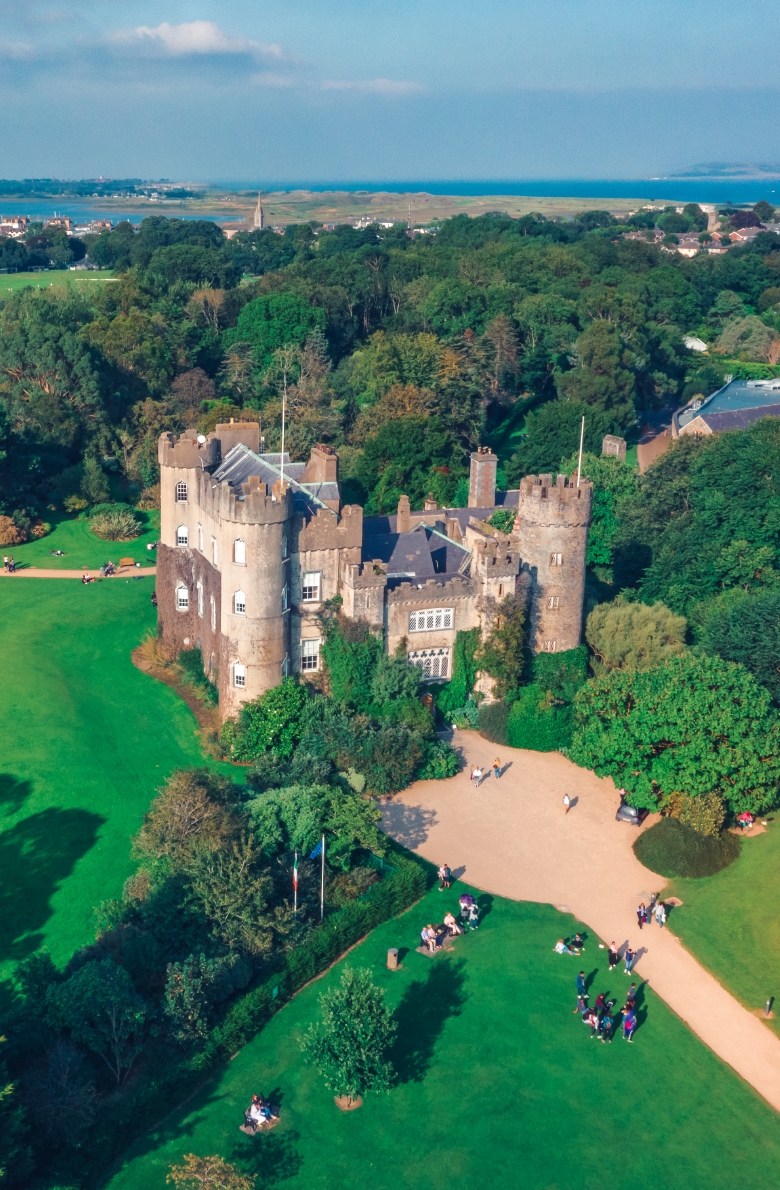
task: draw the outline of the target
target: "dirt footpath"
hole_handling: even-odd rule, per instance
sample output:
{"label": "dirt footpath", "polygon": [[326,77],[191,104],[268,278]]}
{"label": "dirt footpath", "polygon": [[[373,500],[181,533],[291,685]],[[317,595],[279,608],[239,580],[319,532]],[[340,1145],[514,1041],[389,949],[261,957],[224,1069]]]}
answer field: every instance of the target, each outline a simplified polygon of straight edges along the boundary
{"label": "dirt footpath", "polygon": [[[461,751],[466,770],[451,780],[418,782],[384,806],[383,828],[398,841],[437,864],[448,862],[454,873],[482,889],[511,899],[547,902],[585,922],[595,933],[585,952],[587,965],[605,962],[604,952],[593,953],[599,941],[616,941],[622,949],[629,942],[640,954],[634,969],[721,1059],[730,1065],[780,1112],[780,1039],[727,992],[668,931],[652,923],[639,932],[635,907],[665,886],[664,879],[648,871],[637,861],[631,846],[637,835],[636,827],[614,821],[619,798],[612,781],[576,767],[559,754],[498,748],[472,732],[455,732],[453,742]],[[469,783],[470,766],[480,765],[486,774],[478,790]],[[497,755],[506,767],[501,780],[495,781],[489,765]],[[621,968],[613,973],[615,988],[628,981]],[[565,816],[562,799],[565,793],[573,800],[569,814]],[[560,961],[571,963],[573,981],[578,960],[562,955]]]}

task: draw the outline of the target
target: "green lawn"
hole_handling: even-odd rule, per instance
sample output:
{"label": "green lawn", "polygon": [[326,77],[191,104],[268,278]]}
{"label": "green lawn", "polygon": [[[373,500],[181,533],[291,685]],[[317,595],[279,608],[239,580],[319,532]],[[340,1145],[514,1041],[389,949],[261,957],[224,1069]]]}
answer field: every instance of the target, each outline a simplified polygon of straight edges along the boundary
{"label": "green lawn", "polygon": [[[257,1190],[333,1190],[337,1187],[365,1187],[371,1190],[476,1190],[479,1186],[529,1190],[725,1190],[737,1185],[763,1190],[776,1187],[780,1145],[780,1118],[726,1067],[650,992],[645,994],[635,1041],[630,1047],[618,1036],[610,1047],[595,1041],[572,1010],[579,960],[551,953],[556,937],[574,925],[549,907],[481,897],[489,908],[479,932],[458,940],[453,953],[432,960],[413,952],[421,924],[440,917],[456,898],[433,891],[404,917],[380,927],[326,977],[306,987],[224,1071],[131,1151],[109,1190],[164,1190],[166,1173],[185,1153],[219,1154],[257,1176]],[[395,1059],[400,1081],[388,1096],[370,1096],[360,1110],[342,1115],[317,1072],[302,1064],[298,1040],[317,1013],[320,992],[337,981],[343,963],[370,967],[399,1015],[400,1027]],[[237,1130],[252,1092],[268,1094],[282,1105],[282,1123],[270,1135],[246,1138]],[[581,963],[594,976],[591,989],[622,993],[627,982],[622,973],[608,976],[601,953],[591,940]],[[383,962],[389,945],[408,947],[400,972],[388,973]]]}
{"label": "green lawn", "polygon": [[57,270],[46,272],[29,272],[13,274],[0,274],[0,299],[6,292],[12,292],[30,286],[37,289],[61,288],[69,284],[93,284],[97,281],[113,280],[112,270],[103,270],[71,272],[70,270]]}
{"label": "green lawn", "polygon": [[[2,553],[12,554],[19,570],[29,566],[57,569],[97,568],[110,559],[117,563],[120,557],[133,557],[144,566],[154,566],[156,562],[155,552],[146,550],[146,544],[159,540],[159,510],[148,512],[135,511],[135,515],[143,523],[143,532],[137,539],[124,542],[107,542],[97,537],[91,530],[89,520],[56,513],[45,513],[54,528],[49,535],[22,545],[3,547]],[[53,557],[50,551],[60,549],[65,552],[65,557]]]}
{"label": "green lawn", "polygon": [[93,907],[119,893],[132,868],[129,842],[158,787],[174,767],[203,763],[195,719],[173,691],[132,667],[129,654],[155,622],[150,597],[154,579],[118,579],[84,587],[78,580],[0,580],[0,654],[2,658],[0,760],[0,979],[8,979],[16,962],[45,944],[58,964],[67,961],[74,949],[94,938]]}
{"label": "green lawn", "polygon": [[[766,833],[745,840],[738,860],[725,870],[710,878],[694,880],[674,880],[667,891],[683,900],[683,905],[673,911],[669,924],[685,945],[732,993],[751,1009],[762,1009],[768,997],[777,997],[776,1011],[780,1014],[780,920],[777,909],[780,892],[780,819]],[[780,1018],[771,1023],[780,1032]]]}

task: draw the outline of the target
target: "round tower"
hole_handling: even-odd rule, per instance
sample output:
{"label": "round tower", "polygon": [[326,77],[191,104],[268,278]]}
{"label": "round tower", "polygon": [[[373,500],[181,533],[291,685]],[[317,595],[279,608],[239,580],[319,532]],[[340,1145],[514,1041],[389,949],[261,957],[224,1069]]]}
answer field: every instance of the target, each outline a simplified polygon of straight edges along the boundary
{"label": "round tower", "polygon": [[581,639],[588,529],[590,524],[593,489],[592,481],[582,478],[578,487],[575,479],[560,474],[555,478],[547,474],[526,477],[521,481],[517,516],[513,530],[521,558],[521,571],[529,588],[529,643],[534,653],[559,652],[576,647]]}

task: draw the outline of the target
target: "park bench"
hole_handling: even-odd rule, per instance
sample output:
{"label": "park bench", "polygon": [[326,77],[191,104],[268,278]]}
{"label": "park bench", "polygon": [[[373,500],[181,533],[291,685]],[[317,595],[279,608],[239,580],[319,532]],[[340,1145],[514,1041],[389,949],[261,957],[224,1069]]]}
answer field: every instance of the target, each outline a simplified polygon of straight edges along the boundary
{"label": "park bench", "polygon": [[126,557],[124,558],[120,558],[119,563],[119,567],[134,567],[135,561],[133,557]]}

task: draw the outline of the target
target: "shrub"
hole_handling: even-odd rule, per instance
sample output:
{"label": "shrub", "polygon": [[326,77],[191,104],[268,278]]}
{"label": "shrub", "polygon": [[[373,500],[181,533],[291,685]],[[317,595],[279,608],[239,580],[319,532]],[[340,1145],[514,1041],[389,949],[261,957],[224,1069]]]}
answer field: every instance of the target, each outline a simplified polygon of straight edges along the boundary
{"label": "shrub", "polygon": [[586,619],[586,639],[596,655],[608,669],[648,670],[685,650],[686,619],[673,612],[660,601],[651,606],[641,603],[627,603],[619,597],[615,602],[597,605]]}
{"label": "shrub", "polygon": [[[322,652],[328,678],[331,696],[335,702],[352,711],[366,711],[371,703],[373,682],[382,652],[382,643],[370,633],[367,623],[345,620],[326,609],[322,619],[325,641]],[[393,675],[383,671],[382,686],[393,679]]]}
{"label": "shrub", "polygon": [[34,539],[41,539],[52,531],[52,527],[50,523],[40,520],[36,520],[33,524],[31,530],[31,534]]}
{"label": "shrub", "polygon": [[27,535],[25,531],[17,526],[13,519],[7,516],[0,516],[0,546],[23,544],[27,539]]}
{"label": "shrub", "polygon": [[493,627],[484,643],[477,651],[476,658],[477,665],[495,680],[493,691],[496,698],[503,698],[520,685],[524,668],[525,648],[525,602],[515,596],[509,596],[499,605]]}
{"label": "shrub", "polygon": [[711,876],[725,868],[737,858],[740,852],[741,840],[733,834],[725,833],[715,837],[702,835],[676,818],[668,817],[662,819],[648,830],[642,833],[634,844],[634,853],[644,866],[664,877],[680,877],[697,878]]}
{"label": "shrub", "polygon": [[209,679],[204,671],[202,653],[200,647],[180,652],[177,659],[178,664],[184,672],[185,681],[198,691],[203,700],[211,705],[218,705],[218,689]]}
{"label": "shrub", "polygon": [[702,622],[697,641],[707,653],[716,654],[725,660],[742,664],[767,688],[776,703],[780,703],[780,587],[775,585],[752,592],[736,591],[725,592],[702,609]]}
{"label": "shrub", "polygon": [[703,835],[715,837],[720,834],[726,815],[726,808],[723,800],[715,791],[695,797],[691,797],[683,793],[672,794],[668,807],[670,815]]}
{"label": "shrub", "polygon": [[330,1089],[350,1102],[368,1091],[389,1091],[393,1069],[387,1058],[387,1052],[395,1034],[396,1024],[386,1003],[384,990],[375,985],[368,969],[354,970],[347,968],[342,974],[339,988],[325,993],[320,997],[322,1021],[319,1025],[311,1025],[302,1042],[305,1063],[317,1066]]}
{"label": "shrub", "polygon": [[254,760],[269,749],[282,759],[290,757],[302,735],[302,717],[308,698],[305,687],[300,686],[289,676],[278,686],[268,690],[260,698],[243,706],[237,720],[228,720],[223,728],[222,742],[235,760]]}
{"label": "shrub", "polygon": [[568,703],[573,701],[578,690],[587,679],[588,655],[586,646],[581,645],[575,648],[555,653],[540,653],[533,658],[531,669],[533,680],[554,700]]}
{"label": "shrub", "polygon": [[570,745],[572,736],[572,708],[568,706],[558,706],[549,698],[536,682],[522,689],[518,698],[512,705],[507,721],[507,741],[509,746],[544,752],[559,750]]}
{"label": "shrub", "polygon": [[91,529],[97,536],[104,540],[117,542],[131,540],[137,537],[141,531],[141,525],[130,511],[110,511],[101,513],[90,518]]}
{"label": "shrub", "polygon": [[502,701],[484,705],[479,709],[478,726],[480,733],[484,738],[503,746],[508,746],[507,728],[511,705]]}
{"label": "shrub", "polygon": [[88,507],[88,502],[84,497],[73,494],[64,498],[63,502],[63,506],[66,511],[76,513],[80,512]]}
{"label": "shrub", "polygon": [[459,707],[449,712],[447,717],[458,729],[477,727],[479,712],[478,704],[470,697],[463,707]]}
{"label": "shrub", "polygon": [[511,533],[517,514],[517,510],[512,507],[507,509],[499,509],[490,516],[487,523],[494,527],[500,532],[507,535]]}
{"label": "shrub", "polygon": [[458,631],[453,652],[453,670],[450,682],[435,688],[433,692],[435,702],[440,711],[446,715],[456,709],[464,706],[473,690],[478,668],[476,657],[480,642],[480,632],[478,628],[466,631]]}
{"label": "shrub", "polygon": [[147,511],[160,509],[161,505],[161,497],[160,484],[158,483],[149,487],[145,487],[142,491],[137,503],[137,509]]}
{"label": "shrub", "polygon": [[422,779],[443,779],[455,776],[459,771],[460,765],[458,756],[454,749],[444,741],[436,740],[429,747],[426,760],[418,775]]}

